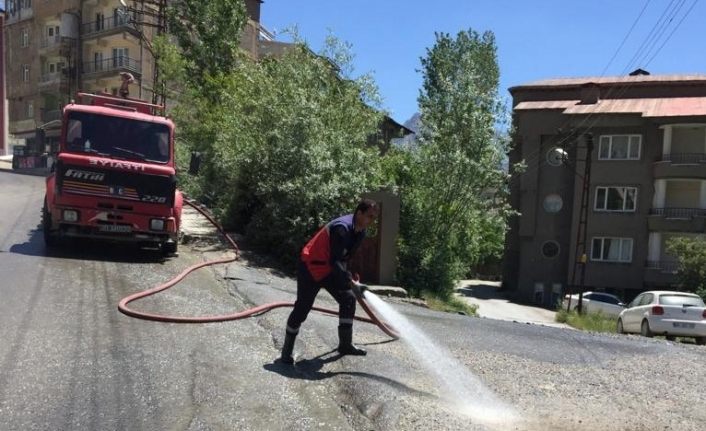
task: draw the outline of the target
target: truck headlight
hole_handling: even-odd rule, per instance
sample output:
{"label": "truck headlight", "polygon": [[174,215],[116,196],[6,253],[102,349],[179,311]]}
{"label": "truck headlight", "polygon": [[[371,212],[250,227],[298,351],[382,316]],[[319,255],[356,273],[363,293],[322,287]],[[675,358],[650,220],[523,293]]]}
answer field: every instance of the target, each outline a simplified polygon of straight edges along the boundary
{"label": "truck headlight", "polygon": [[165,224],[164,220],[160,219],[151,219],[150,222],[150,228],[151,230],[160,231],[164,230]]}
{"label": "truck headlight", "polygon": [[63,220],[67,222],[77,222],[78,220],[78,212],[75,210],[70,210],[66,209],[64,210],[63,211]]}

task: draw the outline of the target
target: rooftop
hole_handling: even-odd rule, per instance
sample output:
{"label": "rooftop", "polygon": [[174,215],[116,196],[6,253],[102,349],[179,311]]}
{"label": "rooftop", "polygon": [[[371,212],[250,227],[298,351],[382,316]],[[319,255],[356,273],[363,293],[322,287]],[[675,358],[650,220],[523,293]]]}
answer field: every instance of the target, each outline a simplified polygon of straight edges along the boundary
{"label": "rooftop", "polygon": [[579,100],[524,101],[517,104],[514,110],[546,110],[551,109],[562,110],[564,114],[580,115],[585,114],[638,114],[644,117],[672,117],[695,116],[706,116],[706,97],[675,97],[671,98],[649,98],[627,99],[603,99],[593,104],[581,104]]}
{"label": "rooftop", "polygon": [[535,89],[546,88],[569,87],[579,87],[583,85],[592,83],[598,84],[659,83],[692,83],[706,83],[706,74],[685,74],[675,75],[646,75],[624,76],[600,77],[559,78],[540,80],[512,87],[508,90],[511,92],[522,89]]}

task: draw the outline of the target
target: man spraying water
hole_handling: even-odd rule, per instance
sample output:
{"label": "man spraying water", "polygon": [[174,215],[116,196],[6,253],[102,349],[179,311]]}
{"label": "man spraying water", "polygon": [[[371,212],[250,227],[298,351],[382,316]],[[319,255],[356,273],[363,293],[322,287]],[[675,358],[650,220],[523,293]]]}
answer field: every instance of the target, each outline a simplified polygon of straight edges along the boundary
{"label": "man spraying water", "polygon": [[339,341],[338,352],[343,355],[367,355],[366,351],[352,344],[352,328],[356,306],[356,298],[363,294],[364,287],[352,279],[351,273],[347,271],[347,263],[358,248],[366,233],[366,229],[377,218],[379,211],[376,201],[363,198],[357,206],[355,212],[332,220],[317,232],[302,249],[298,268],[297,285],[297,300],[287,321],[286,334],[280,360],[284,364],[293,364],[294,360],[292,355],[295,340],[301,325],[306,319],[313,305],[320,288],[324,287],[339,304],[339,324],[338,329]]}

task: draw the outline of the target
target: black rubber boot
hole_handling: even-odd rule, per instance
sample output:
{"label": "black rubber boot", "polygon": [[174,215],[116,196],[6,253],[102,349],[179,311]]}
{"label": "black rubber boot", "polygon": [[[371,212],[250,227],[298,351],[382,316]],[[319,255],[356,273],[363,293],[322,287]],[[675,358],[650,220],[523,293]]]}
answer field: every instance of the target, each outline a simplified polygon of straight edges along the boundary
{"label": "black rubber boot", "polygon": [[347,355],[364,356],[368,353],[366,350],[359,348],[352,344],[352,325],[341,325],[338,327],[339,341],[338,352],[342,355]]}
{"label": "black rubber boot", "polygon": [[292,334],[287,331],[284,342],[280,359],[280,362],[286,364],[290,365],[294,364],[294,360],[292,355],[293,351],[294,343],[296,338],[296,334]]}

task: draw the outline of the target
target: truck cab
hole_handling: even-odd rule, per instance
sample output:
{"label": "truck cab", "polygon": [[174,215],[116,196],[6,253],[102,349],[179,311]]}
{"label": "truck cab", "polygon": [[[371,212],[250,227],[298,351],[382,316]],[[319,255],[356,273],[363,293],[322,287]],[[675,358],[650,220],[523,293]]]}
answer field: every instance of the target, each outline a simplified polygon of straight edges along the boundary
{"label": "truck cab", "polygon": [[166,255],[177,251],[183,196],[177,188],[174,143],[174,123],[164,115],[164,107],[139,100],[103,94],[78,93],[77,100],[64,107],[59,150],[52,172],[47,178],[42,225],[46,246],[56,246],[62,238],[79,237],[136,243],[160,247]]}

